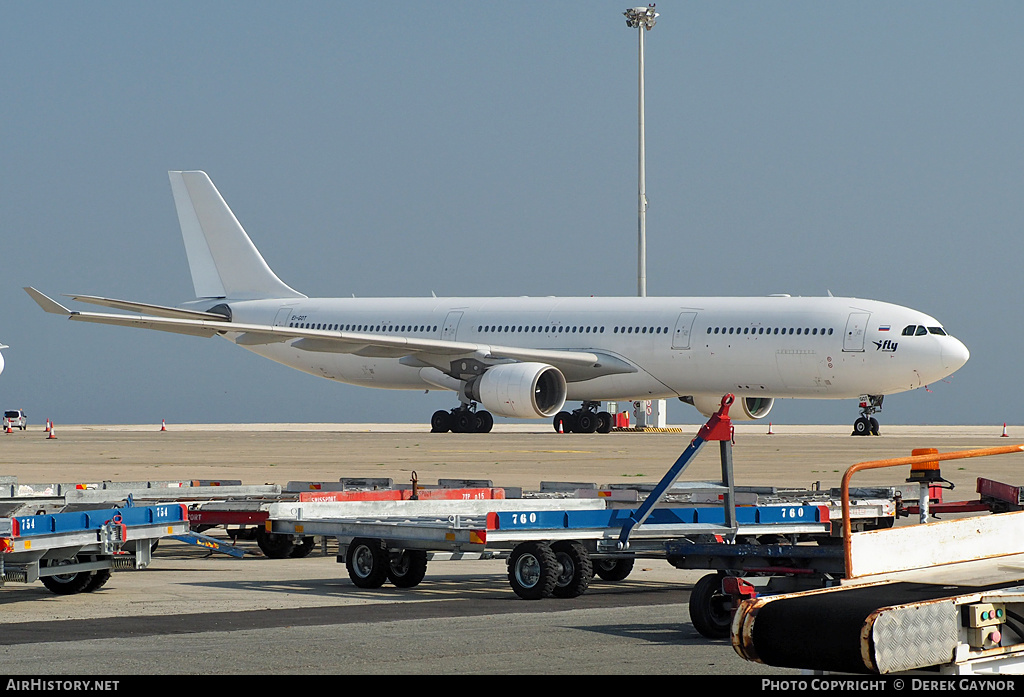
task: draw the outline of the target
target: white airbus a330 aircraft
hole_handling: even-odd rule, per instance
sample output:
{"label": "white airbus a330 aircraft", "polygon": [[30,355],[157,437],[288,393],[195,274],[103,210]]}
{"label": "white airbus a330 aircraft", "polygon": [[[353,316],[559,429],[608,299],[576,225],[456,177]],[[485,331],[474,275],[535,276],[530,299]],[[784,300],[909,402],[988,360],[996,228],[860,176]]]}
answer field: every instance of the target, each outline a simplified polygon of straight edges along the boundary
{"label": "white airbus a330 aircraft", "polygon": [[[46,311],[68,316],[71,320],[130,326],[208,337],[219,335],[252,352],[314,375],[361,386],[394,389],[446,389],[458,393],[459,407],[434,413],[430,425],[434,432],[489,432],[495,415],[520,418],[552,418],[556,431],[609,432],[612,416],[599,410],[601,401],[679,398],[707,416],[716,411],[725,392],[737,395],[733,419],[758,419],[767,416],[776,398],[860,399],[861,417],[855,422],[855,434],[878,433],[877,413],[884,395],[915,389],[950,375],[968,361],[969,350],[930,316],[912,309],[878,301],[833,297],[804,297],[356,298],[307,298],[275,276],[204,171],[170,172],[169,176],[197,299],[172,307],[75,294],[75,300],[140,314],[74,312],[32,288],[25,289]],[[579,409],[564,411],[566,400],[583,402]]]}

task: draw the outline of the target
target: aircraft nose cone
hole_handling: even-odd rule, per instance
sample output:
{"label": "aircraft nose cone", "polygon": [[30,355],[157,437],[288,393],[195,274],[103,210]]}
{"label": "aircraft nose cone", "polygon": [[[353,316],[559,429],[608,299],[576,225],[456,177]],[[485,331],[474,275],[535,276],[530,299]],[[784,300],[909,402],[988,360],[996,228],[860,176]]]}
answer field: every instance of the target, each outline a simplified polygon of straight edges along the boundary
{"label": "aircraft nose cone", "polygon": [[944,367],[952,371],[956,371],[968,361],[970,354],[966,346],[960,341],[952,337],[948,337],[949,341],[943,342],[942,352],[942,356]]}

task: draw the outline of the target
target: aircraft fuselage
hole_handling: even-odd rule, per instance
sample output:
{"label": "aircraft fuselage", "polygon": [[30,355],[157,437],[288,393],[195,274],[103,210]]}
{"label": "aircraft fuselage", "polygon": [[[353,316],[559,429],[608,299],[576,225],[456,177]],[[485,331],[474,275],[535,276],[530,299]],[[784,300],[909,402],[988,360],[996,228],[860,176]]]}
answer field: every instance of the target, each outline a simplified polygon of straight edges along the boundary
{"label": "aircraft fuselage", "polygon": [[[848,398],[866,394],[887,394],[914,389],[948,376],[967,361],[968,351],[960,341],[944,333],[938,320],[916,310],[880,301],[831,297],[774,297],[615,298],[337,298],[240,301],[230,303],[233,321],[348,333],[415,337],[554,350],[602,351],[631,365],[635,371],[578,379],[567,370],[567,400],[659,399],[699,394],[778,397]],[[297,349],[285,342],[244,347],[299,370],[342,382],[379,388],[426,389],[437,386],[423,380],[421,364],[385,355],[389,350],[369,349],[354,353],[326,353]],[[925,328],[904,336],[905,327]]]}

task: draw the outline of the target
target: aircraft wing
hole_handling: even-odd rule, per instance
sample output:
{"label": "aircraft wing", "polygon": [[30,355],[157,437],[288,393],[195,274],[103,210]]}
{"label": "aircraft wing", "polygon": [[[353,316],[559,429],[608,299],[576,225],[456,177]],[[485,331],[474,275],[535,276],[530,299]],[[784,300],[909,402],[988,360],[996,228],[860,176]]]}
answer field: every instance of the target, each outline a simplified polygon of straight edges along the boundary
{"label": "aircraft wing", "polygon": [[71,296],[92,303],[127,309],[154,309],[179,312],[182,316],[164,316],[82,312],[72,311],[34,288],[26,287],[26,291],[46,312],[68,316],[69,320],[143,328],[204,337],[233,333],[234,341],[242,346],[263,345],[293,341],[292,346],[305,351],[355,354],[364,356],[389,357],[417,356],[430,363],[430,358],[449,360],[457,356],[471,356],[479,359],[544,362],[577,375],[595,371],[590,377],[612,373],[636,372],[636,368],[614,357],[593,352],[515,347],[411,337],[308,329],[233,322],[219,315],[88,296]]}

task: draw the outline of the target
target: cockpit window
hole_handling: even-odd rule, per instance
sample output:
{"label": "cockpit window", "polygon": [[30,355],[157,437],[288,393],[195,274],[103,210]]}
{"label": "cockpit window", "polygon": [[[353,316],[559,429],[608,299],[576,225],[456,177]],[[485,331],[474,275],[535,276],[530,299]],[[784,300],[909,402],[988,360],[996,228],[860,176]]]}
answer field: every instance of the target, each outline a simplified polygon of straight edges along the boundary
{"label": "cockpit window", "polygon": [[902,336],[923,336],[929,334],[946,335],[945,331],[940,327],[926,327],[922,325],[908,325],[902,332]]}

